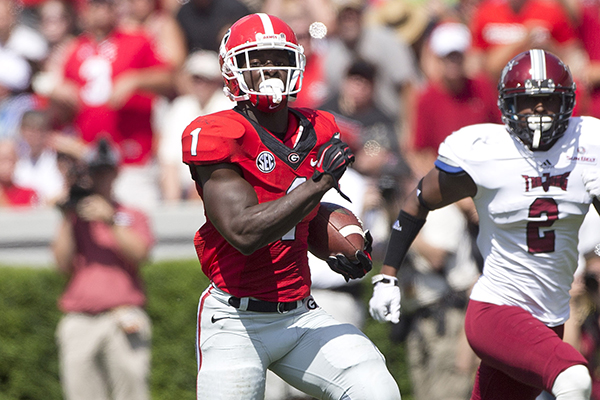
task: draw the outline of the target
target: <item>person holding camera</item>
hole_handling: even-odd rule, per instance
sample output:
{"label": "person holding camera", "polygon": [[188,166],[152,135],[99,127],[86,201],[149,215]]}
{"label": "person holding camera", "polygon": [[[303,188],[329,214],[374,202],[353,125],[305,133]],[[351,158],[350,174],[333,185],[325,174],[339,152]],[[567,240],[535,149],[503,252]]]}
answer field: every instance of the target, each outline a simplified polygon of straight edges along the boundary
{"label": "person holding camera", "polygon": [[58,326],[56,335],[59,348],[60,375],[66,400],[82,399],[91,400],[149,400],[148,379],[150,363],[150,345],[151,329],[150,320],[143,308],[146,300],[139,269],[147,259],[154,241],[146,215],[137,210],[123,206],[115,201],[112,194],[113,184],[118,175],[119,157],[107,141],[102,138],[83,159],[85,174],[79,174],[78,180],[72,184],[69,199],[60,205],[63,217],[53,244],[53,251],[58,268],[69,276],[68,284],[59,301],[59,307],[65,314]]}

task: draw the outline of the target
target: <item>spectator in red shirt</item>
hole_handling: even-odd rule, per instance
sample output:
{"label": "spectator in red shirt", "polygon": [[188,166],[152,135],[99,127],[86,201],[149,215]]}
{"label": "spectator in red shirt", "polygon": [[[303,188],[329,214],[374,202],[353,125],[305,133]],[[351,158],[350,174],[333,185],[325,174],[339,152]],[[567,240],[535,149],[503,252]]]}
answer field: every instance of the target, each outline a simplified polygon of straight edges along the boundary
{"label": "spectator in red shirt", "polygon": [[[491,81],[484,77],[470,78],[467,73],[465,58],[471,45],[471,38],[469,30],[464,24],[451,22],[439,24],[432,32],[428,44],[428,50],[432,55],[433,69],[440,75],[431,77],[418,94],[416,102],[415,122],[412,141],[413,149],[412,166],[417,171],[425,172],[432,168],[440,144],[448,135],[464,126],[479,123],[501,123],[500,115],[497,105],[497,92]],[[431,112],[431,106],[435,104],[435,112]]]}
{"label": "spectator in red shirt", "polygon": [[150,343],[151,327],[149,318],[143,308],[146,301],[139,270],[148,257],[154,241],[146,214],[116,202],[112,194],[113,184],[118,174],[119,156],[106,140],[101,140],[85,157],[90,180],[89,194],[71,198],[62,205],[63,217],[53,244],[53,250],[58,268],[69,276],[69,282],[59,301],[59,308],[65,313],[57,329],[61,378],[66,400],[90,399],[149,400],[148,379],[150,363]]}
{"label": "spectator in red shirt", "polygon": [[126,32],[118,28],[117,8],[115,0],[88,0],[84,8],[82,18],[85,30],[76,40],[66,58],[63,74],[64,82],[55,88],[50,95],[52,99],[70,103],[75,112],[74,125],[83,140],[89,143],[106,134],[117,144],[122,156],[123,166],[115,186],[115,196],[123,202],[146,208],[156,205],[159,199],[158,177],[153,164],[153,145],[155,139],[151,123],[153,104],[156,97],[153,93],[165,93],[172,88],[172,74],[170,69],[153,48],[151,39],[142,32]]}
{"label": "spectator in red shirt", "polygon": [[483,0],[479,5],[474,14],[471,26],[473,37],[473,47],[477,51],[480,64],[493,80],[499,79],[502,68],[513,57],[523,51],[536,48],[550,51],[565,60],[567,64],[576,56],[578,48],[576,44],[576,34],[571,22],[565,10],[558,1],[552,0]]}
{"label": "spectator in red shirt", "polygon": [[155,43],[158,50],[162,57],[169,62],[175,67],[180,67],[184,63],[187,53],[186,40],[182,29],[175,17],[162,7],[160,0],[128,0],[123,2],[124,15],[121,18],[121,25],[125,30],[134,31],[138,29],[146,32]]}
{"label": "spectator in red shirt", "polygon": [[37,196],[35,191],[31,189],[22,187],[15,185],[13,178],[18,156],[15,143],[13,139],[2,139],[0,142],[0,207],[24,207],[37,205]]}

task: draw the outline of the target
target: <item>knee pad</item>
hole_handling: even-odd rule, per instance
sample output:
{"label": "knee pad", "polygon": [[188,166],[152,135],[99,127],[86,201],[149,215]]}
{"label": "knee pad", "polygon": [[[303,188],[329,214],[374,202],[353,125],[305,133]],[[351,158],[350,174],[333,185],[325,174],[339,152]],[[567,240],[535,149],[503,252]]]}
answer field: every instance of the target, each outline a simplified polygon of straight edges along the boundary
{"label": "knee pad", "polygon": [[556,400],[587,400],[590,398],[592,385],[590,374],[586,366],[582,365],[574,365],[561,372],[556,378],[552,388],[552,393],[556,398]]}

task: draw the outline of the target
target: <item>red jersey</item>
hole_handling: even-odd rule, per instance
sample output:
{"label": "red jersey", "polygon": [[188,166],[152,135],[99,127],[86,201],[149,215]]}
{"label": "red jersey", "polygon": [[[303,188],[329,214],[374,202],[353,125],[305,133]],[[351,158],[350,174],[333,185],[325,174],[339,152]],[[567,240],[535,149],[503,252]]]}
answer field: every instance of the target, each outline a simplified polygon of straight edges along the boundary
{"label": "red jersey", "polygon": [[[146,300],[138,270],[139,265],[134,265],[128,262],[119,254],[117,242],[111,227],[101,222],[86,222],[74,216],[74,236],[76,240],[76,252],[73,264],[73,271],[68,285],[59,302],[60,309],[64,312],[79,312],[95,314],[109,310],[119,306],[128,305],[143,306]],[[126,226],[137,233],[148,248],[154,241],[147,216],[141,212],[121,205],[116,206],[115,223]]]}
{"label": "red jersey", "polygon": [[124,164],[144,164],[149,160],[152,154],[153,134],[151,124],[152,105],[155,95],[148,93],[137,92],[121,109],[112,109],[107,103],[111,95],[114,82],[122,75],[137,69],[166,65],[153,49],[150,38],[141,33],[125,33],[116,29],[108,38],[99,43],[87,34],[80,35],[66,59],[64,70],[65,78],[73,82],[78,86],[80,107],[75,119],[75,124],[83,140],[88,143],[93,141],[100,135],[108,134],[119,147],[122,154]]}
{"label": "red jersey", "polygon": [[527,0],[518,14],[513,11],[509,4],[509,0],[484,0],[477,9],[474,15],[471,27],[473,35],[473,47],[486,50],[491,47],[518,42],[526,36],[528,27],[532,25],[542,27],[546,33],[559,43],[564,43],[576,38],[575,32],[564,10],[559,3],[552,0]]}
{"label": "red jersey", "polygon": [[[501,115],[497,105],[497,91],[488,80],[480,79],[473,80],[469,79],[466,84],[465,89],[459,96],[451,93],[440,84],[433,82],[427,85],[418,95],[417,102],[416,123],[413,142],[415,149],[420,150],[428,148],[437,152],[440,143],[453,132],[465,126],[481,123],[501,123]],[[431,112],[433,107],[436,112]]]}
{"label": "red jersey", "polygon": [[[260,203],[276,200],[312,177],[318,149],[339,131],[331,114],[307,109],[290,110],[290,121],[293,129],[289,129],[286,138],[282,141],[254,122],[246,118],[238,108],[198,117],[185,129],[182,136],[183,160],[188,165],[205,165],[219,163],[234,164],[241,169],[243,177],[253,186]],[[309,296],[311,283],[307,255],[308,222],[316,215],[316,209],[280,239],[247,256],[239,252],[221,236],[208,217],[205,224],[196,233],[194,241],[203,272],[221,289],[237,297],[252,297],[267,301],[294,301]],[[197,184],[199,195],[204,195]]]}
{"label": "red jersey", "polygon": [[35,191],[31,189],[18,186],[14,185],[4,186],[0,188],[2,192],[1,193],[8,203],[8,206],[15,207],[30,207],[36,205],[38,202],[38,197]]}

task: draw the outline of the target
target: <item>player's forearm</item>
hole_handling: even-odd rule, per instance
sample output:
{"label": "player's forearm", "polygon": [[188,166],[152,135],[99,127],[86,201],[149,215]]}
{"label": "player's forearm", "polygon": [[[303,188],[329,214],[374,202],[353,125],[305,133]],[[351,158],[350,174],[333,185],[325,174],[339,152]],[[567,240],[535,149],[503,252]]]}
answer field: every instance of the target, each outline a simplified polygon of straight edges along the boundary
{"label": "player's forearm", "polygon": [[384,264],[381,268],[380,273],[389,276],[396,276],[398,270],[394,267],[389,265]]}
{"label": "player's forearm", "polygon": [[394,222],[388,242],[386,253],[384,260],[384,265],[381,270],[381,273],[386,275],[395,276],[397,271],[402,264],[408,251],[425,222],[429,209],[423,205],[423,200],[419,200],[419,193],[421,184],[418,189],[413,190],[406,199],[396,221]]}
{"label": "player's forearm", "polygon": [[322,197],[332,186],[333,182],[331,176],[327,176],[316,182],[310,179],[279,199],[273,201],[257,204],[244,210],[234,221],[231,233],[227,240],[243,254],[249,254],[281,238],[291,230],[318,205]]}

